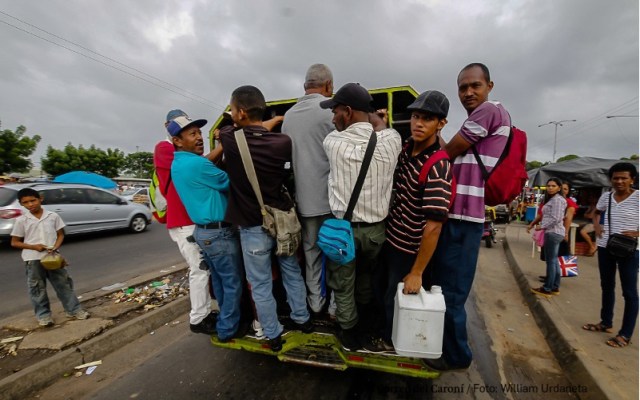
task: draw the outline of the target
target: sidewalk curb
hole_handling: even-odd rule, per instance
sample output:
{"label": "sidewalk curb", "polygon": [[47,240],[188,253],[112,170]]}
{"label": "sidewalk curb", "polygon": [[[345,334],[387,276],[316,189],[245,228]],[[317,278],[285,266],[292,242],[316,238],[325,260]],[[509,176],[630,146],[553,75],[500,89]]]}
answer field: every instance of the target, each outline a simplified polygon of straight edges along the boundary
{"label": "sidewalk curb", "polygon": [[129,321],[113,329],[107,331],[85,342],[58,353],[51,357],[0,380],[0,399],[24,399],[32,392],[43,389],[62,377],[64,373],[83,363],[98,360],[129,343],[169,322],[190,310],[190,300],[187,295],[161,307]]}
{"label": "sidewalk curb", "polygon": [[548,305],[530,292],[531,286],[519,265],[509,246],[507,234],[503,245],[508,262],[524,298],[531,311],[538,326],[543,333],[548,344],[557,360],[563,369],[566,376],[573,385],[581,385],[587,388],[586,392],[576,394],[582,400],[592,400],[610,399],[606,387],[602,387],[601,383],[588,367],[588,360],[584,359],[585,355],[575,349],[576,347],[572,345],[573,339],[564,336],[558,324],[560,320],[552,316]]}

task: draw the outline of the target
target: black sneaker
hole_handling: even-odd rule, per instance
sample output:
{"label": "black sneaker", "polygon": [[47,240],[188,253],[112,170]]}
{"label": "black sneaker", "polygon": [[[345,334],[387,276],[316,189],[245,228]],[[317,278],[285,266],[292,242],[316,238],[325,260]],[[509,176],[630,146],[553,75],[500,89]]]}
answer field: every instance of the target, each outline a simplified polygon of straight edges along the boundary
{"label": "black sneaker", "polygon": [[212,311],[202,320],[207,320],[208,322],[214,326],[217,324],[217,320],[219,315],[219,312],[217,311]]}
{"label": "black sneaker", "polygon": [[275,352],[280,352],[278,351],[282,350],[282,346],[284,342],[282,339],[282,335],[278,335],[277,337],[268,340],[268,344],[269,344],[271,350]]}
{"label": "black sneaker", "polygon": [[202,333],[207,335],[211,335],[216,334],[216,323],[207,317],[200,322],[201,323],[195,324],[190,324],[190,330],[195,333]]}
{"label": "black sneaker", "polygon": [[301,324],[294,322],[293,321],[294,330],[299,330],[303,332],[304,333],[311,333],[314,331],[314,327],[310,317],[307,321]]}
{"label": "black sneaker", "polygon": [[341,343],[343,348],[347,351],[356,351],[362,347],[359,340],[357,336],[356,329],[343,329],[339,331],[337,336]]}
{"label": "black sneaker", "polygon": [[423,363],[429,368],[433,370],[441,372],[450,371],[460,371],[468,369],[470,365],[464,366],[455,366],[448,364],[442,357],[437,359],[423,359]]}
{"label": "black sneaker", "polygon": [[226,338],[222,338],[218,337],[219,342],[223,343],[227,343],[231,341],[233,339],[238,339],[243,337],[249,333],[250,327],[250,322],[246,321],[240,321],[237,331],[232,335]]}
{"label": "black sneaker", "polygon": [[365,352],[374,353],[376,354],[391,353],[395,352],[394,347],[386,342],[381,338],[376,337],[372,336],[367,336],[361,341],[363,350]]}

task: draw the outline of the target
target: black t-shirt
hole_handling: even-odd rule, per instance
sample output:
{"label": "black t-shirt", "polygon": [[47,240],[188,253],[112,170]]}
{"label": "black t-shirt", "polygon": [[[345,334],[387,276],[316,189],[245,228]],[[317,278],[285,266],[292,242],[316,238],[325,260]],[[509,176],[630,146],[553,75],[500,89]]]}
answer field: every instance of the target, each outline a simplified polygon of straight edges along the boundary
{"label": "black t-shirt", "polygon": [[[294,205],[283,190],[285,182],[292,172],[291,163],[292,146],[291,139],[286,135],[279,133],[271,133],[261,126],[250,126],[243,128],[258,180],[264,204],[284,210],[288,210]],[[262,225],[262,217],[259,204],[245,171],[235,138],[234,127],[228,126],[221,130],[220,137],[227,166],[226,170],[230,178],[229,201],[225,217],[225,221],[244,227],[258,226]]]}

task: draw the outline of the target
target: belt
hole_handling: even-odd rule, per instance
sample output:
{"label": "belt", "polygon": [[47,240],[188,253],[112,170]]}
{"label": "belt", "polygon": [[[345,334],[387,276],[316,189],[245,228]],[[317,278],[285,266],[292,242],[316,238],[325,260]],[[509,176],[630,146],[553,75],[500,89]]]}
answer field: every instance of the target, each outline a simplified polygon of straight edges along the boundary
{"label": "belt", "polygon": [[196,224],[196,226],[202,229],[219,229],[233,226],[231,224],[224,221],[220,221],[218,222],[214,222],[206,224]]}
{"label": "belt", "polygon": [[380,221],[380,222],[369,223],[365,222],[351,222],[352,227],[360,228],[367,227],[371,227],[379,224],[383,222],[384,221]]}

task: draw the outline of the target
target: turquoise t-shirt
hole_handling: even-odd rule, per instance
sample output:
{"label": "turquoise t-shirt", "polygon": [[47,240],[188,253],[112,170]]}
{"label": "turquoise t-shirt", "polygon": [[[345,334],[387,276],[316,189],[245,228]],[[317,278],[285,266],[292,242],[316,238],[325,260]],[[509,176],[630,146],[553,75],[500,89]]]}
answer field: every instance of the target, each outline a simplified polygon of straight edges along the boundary
{"label": "turquoise t-shirt", "polygon": [[171,178],[178,194],[186,209],[189,216],[194,223],[203,225],[214,222],[223,221],[227,206],[227,194],[229,186],[229,181],[227,173],[218,168],[210,161],[204,157],[185,151],[176,151],[171,168]]}

